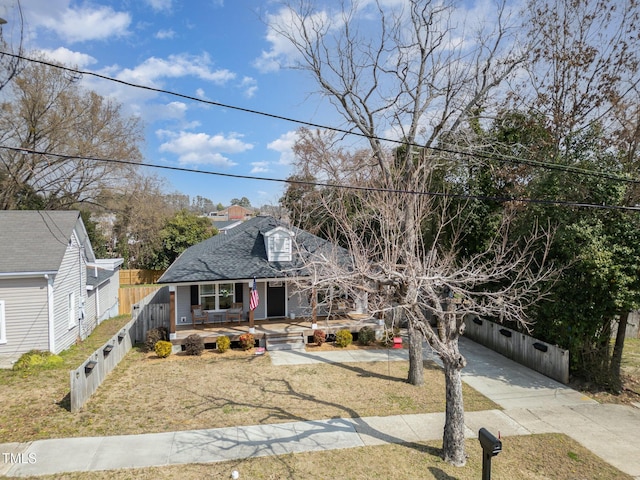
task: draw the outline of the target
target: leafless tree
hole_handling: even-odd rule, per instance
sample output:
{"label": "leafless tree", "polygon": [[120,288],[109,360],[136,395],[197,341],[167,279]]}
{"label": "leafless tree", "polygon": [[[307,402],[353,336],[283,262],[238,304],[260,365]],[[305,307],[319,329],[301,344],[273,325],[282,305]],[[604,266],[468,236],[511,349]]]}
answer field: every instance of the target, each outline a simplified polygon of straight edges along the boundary
{"label": "leafless tree", "polygon": [[[503,2],[498,2],[490,22],[466,26],[451,2],[409,0],[389,7],[386,2],[344,2],[341,11],[315,10],[312,3],[301,0],[281,11],[281,23],[271,22],[270,29],[288,40],[296,52],[293,66],[312,74],[321,92],[343,116],[349,129],[365,137],[370,157],[379,170],[375,187],[391,191],[421,191],[429,183],[436,160],[429,149],[446,145],[447,138],[463,130],[471,118],[485,107],[489,98],[524,60],[526,48],[513,49],[515,29]],[[445,285],[468,301],[476,281],[462,282],[467,274],[474,272],[474,279],[494,277],[496,282],[517,270],[524,260],[505,262],[516,253],[504,247],[494,254],[495,267],[486,261],[486,257],[470,259],[464,267],[457,265],[451,252],[440,251],[437,243],[423,244],[420,227],[428,216],[436,213],[428,196],[410,195],[376,197],[371,195],[380,210],[366,213],[357,219],[339,212],[333,214],[355,255],[354,259],[363,278],[350,276],[350,280],[370,281],[372,285],[387,285],[398,298],[388,308],[401,308],[409,320],[410,366],[409,380],[414,384],[422,381],[422,335],[444,361],[447,380],[447,421],[444,438],[444,458],[457,466],[465,463],[460,371],[465,362],[458,350],[459,320],[446,322],[441,300]],[[518,296],[507,291],[485,295],[485,302],[501,302],[505,314],[518,313]],[[366,228],[380,229],[376,245],[361,243],[360,229],[350,226],[357,220]],[[384,139],[389,132],[406,143],[401,155],[390,155]],[[428,304],[444,330],[440,333],[430,328],[422,308]],[[450,222],[446,217],[441,217],[443,226]],[[538,283],[539,277],[523,283]],[[515,277],[524,281],[524,272]],[[483,302],[473,302],[478,308]]]}
{"label": "leafless tree", "polygon": [[[15,9],[17,13],[16,17],[18,25],[14,28],[12,25],[6,26],[7,19],[2,19],[5,23],[0,25],[0,91],[19,73],[22,64],[20,58],[23,52],[24,34],[24,18],[21,3],[17,0]],[[11,29],[11,31],[18,31],[17,45],[13,45],[12,39],[8,39],[5,33],[6,29]]]}
{"label": "leafless tree", "polygon": [[143,134],[138,119],[123,116],[120,105],[93,92],[84,90],[77,84],[77,79],[60,69],[37,63],[31,63],[25,67],[3,93],[4,100],[0,106],[0,144],[8,148],[0,149],[0,209],[18,208],[20,203],[43,208],[67,208],[80,202],[93,202],[102,189],[108,188],[126,179],[132,168],[117,161],[138,162],[142,159],[139,147]]}

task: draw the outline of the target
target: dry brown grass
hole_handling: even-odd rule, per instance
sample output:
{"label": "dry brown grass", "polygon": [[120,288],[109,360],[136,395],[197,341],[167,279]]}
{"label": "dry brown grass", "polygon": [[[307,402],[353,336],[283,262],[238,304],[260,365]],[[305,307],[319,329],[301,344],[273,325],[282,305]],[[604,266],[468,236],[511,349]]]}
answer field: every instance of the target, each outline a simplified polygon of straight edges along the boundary
{"label": "dry brown grass", "polygon": [[[272,366],[268,357],[233,350],[224,354],[208,351],[200,358],[177,355],[162,360],[151,354],[133,350],[79,413],[68,412],[68,371],[75,368],[96,348],[121,328],[128,319],[120,318],[103,323],[89,340],[64,354],[65,366],[24,376],[10,371],[0,371],[0,396],[4,404],[0,414],[0,442],[18,442],[55,437],[142,433],[327,418],[444,411],[444,384],[442,372],[432,364],[427,364],[425,387],[415,388],[405,383],[408,366],[407,362],[392,362],[333,365]],[[242,479],[319,478],[398,478],[475,479],[481,476],[481,454],[477,441],[468,441],[469,462],[465,468],[454,468],[440,460],[439,442],[402,445],[392,445],[239,460],[231,462],[76,474],[65,474],[65,478],[129,479],[185,478],[228,478],[232,470],[239,469]],[[493,479],[624,479],[628,478],[567,437],[560,435],[503,438],[504,451],[493,462]],[[465,406],[467,411],[498,408],[490,401],[465,385]]]}
{"label": "dry brown grass", "polygon": [[[387,479],[405,479],[476,480],[482,477],[482,453],[477,441],[469,440],[467,444],[468,463],[465,467],[454,467],[440,460],[440,442],[386,445],[319,452],[311,452],[269,457],[249,458],[240,460],[206,464],[181,465],[153,468],[70,474],[65,474],[64,478],[74,480],[94,479],[99,480],[120,480],[131,479],[150,480],[179,478],[185,480],[208,478],[229,479],[232,471],[237,469],[241,480],[258,479],[323,479],[367,480],[372,478]],[[605,463],[593,454],[566,436],[554,434],[503,438],[503,452],[492,460],[492,479],[500,480],[634,480],[630,477]],[[47,480],[61,477],[45,476],[38,479]]]}

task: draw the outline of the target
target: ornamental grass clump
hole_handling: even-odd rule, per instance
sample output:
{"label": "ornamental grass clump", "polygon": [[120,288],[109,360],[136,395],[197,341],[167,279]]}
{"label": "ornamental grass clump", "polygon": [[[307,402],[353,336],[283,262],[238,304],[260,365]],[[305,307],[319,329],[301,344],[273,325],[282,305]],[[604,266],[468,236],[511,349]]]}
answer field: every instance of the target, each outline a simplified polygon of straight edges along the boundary
{"label": "ornamental grass clump", "polygon": [[146,341],[144,345],[145,351],[153,351],[157,342],[160,341],[169,341],[168,330],[164,327],[159,327],[152,329],[148,330],[146,337]]}
{"label": "ornamental grass clump", "polygon": [[314,343],[318,346],[320,346],[326,342],[326,333],[322,330],[318,329],[313,331],[313,339]]}
{"label": "ornamental grass clump", "polygon": [[196,356],[200,356],[204,349],[204,343],[203,339],[200,335],[196,334],[192,334],[187,337],[184,342],[185,350],[186,355]]}
{"label": "ornamental grass clump", "polygon": [[336,332],[335,337],[335,344],[340,347],[344,348],[348,346],[352,343],[353,337],[350,331],[346,329],[341,329]]}
{"label": "ornamental grass clump", "polygon": [[157,356],[161,358],[165,358],[169,356],[171,354],[172,350],[172,345],[170,342],[161,340],[161,341],[156,342],[154,349]]}
{"label": "ornamental grass clump", "polygon": [[217,338],[216,344],[218,352],[223,353],[230,349],[231,342],[228,336],[223,335]]}

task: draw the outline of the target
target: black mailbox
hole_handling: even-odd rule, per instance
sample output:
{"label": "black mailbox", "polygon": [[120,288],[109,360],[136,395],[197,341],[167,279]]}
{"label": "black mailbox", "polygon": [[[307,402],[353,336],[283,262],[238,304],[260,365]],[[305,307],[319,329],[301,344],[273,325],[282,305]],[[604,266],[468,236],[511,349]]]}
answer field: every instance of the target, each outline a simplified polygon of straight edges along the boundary
{"label": "black mailbox", "polygon": [[490,456],[495,456],[502,451],[502,442],[487,430],[484,428],[479,429],[479,440],[481,444],[483,452],[492,454]]}
{"label": "black mailbox", "polygon": [[478,437],[482,447],[483,451],[482,480],[491,480],[491,459],[502,451],[502,442],[487,430],[482,427],[479,431]]}

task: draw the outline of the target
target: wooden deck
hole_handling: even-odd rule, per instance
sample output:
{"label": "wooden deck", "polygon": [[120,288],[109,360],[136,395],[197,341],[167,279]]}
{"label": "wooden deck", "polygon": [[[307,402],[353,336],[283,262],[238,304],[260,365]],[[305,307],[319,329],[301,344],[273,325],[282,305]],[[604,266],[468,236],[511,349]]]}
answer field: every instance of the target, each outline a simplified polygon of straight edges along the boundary
{"label": "wooden deck", "polygon": [[[192,334],[199,334],[203,339],[205,344],[216,343],[218,337],[224,335],[229,337],[231,341],[237,341],[240,335],[249,332],[249,321],[220,323],[191,326],[193,325],[176,325],[176,338],[170,341],[175,345],[182,345],[185,338]],[[303,318],[293,320],[282,318],[269,320],[258,320],[254,322],[255,334],[255,339],[262,340],[268,336],[282,336],[294,334],[302,334],[305,339],[313,335],[311,319]],[[346,316],[334,319],[318,318],[317,327],[329,334],[341,329],[348,329],[353,333],[358,332],[363,326],[367,325],[373,328],[379,327],[375,320],[365,316],[361,318],[353,318]]]}

